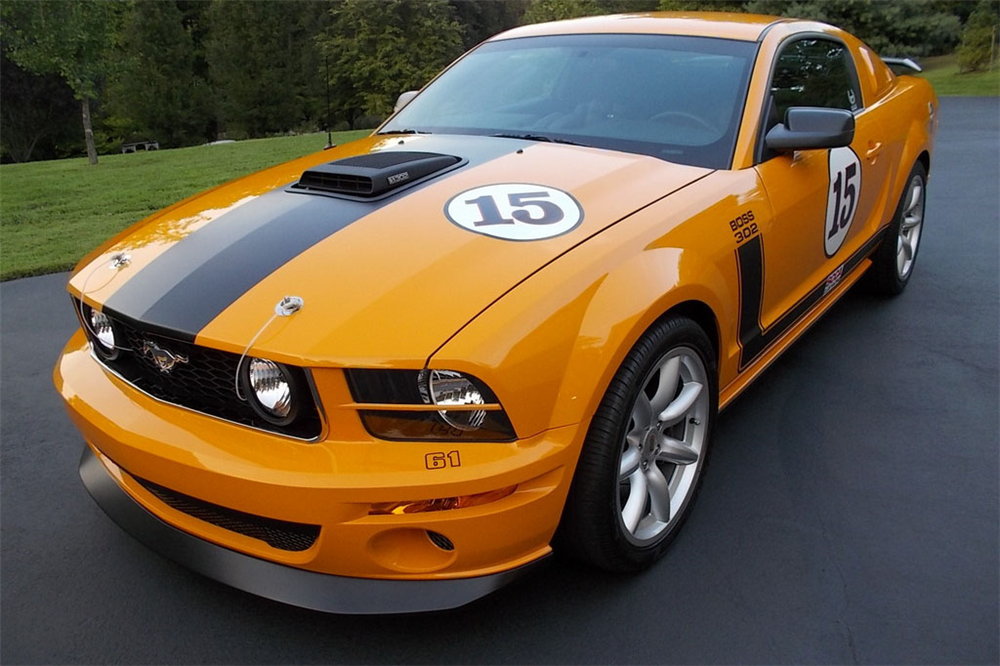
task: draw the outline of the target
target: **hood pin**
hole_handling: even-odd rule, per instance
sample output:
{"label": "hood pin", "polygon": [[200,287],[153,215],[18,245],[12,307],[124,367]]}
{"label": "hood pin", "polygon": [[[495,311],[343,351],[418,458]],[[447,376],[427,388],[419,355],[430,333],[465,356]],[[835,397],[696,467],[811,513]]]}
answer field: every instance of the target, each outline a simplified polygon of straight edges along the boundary
{"label": "hood pin", "polygon": [[304,302],[302,298],[297,296],[286,296],[280,300],[275,307],[275,313],[279,316],[289,316],[300,310],[303,306]]}
{"label": "hood pin", "polygon": [[111,256],[109,264],[109,269],[113,270],[117,270],[126,266],[130,263],[131,259],[130,255],[124,252],[117,252]]}

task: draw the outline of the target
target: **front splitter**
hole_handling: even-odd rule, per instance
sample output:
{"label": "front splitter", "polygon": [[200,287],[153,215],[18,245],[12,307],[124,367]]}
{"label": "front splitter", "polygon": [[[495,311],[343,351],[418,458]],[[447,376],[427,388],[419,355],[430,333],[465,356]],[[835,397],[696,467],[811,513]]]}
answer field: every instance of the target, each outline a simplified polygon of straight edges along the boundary
{"label": "front splitter", "polygon": [[279,602],[324,612],[343,614],[391,614],[435,611],[460,607],[495,591],[539,566],[548,556],[505,572],[470,578],[433,580],[403,580],[369,579],[323,574],[278,564],[240,553],[193,536],[164,522],[141,506],[121,488],[89,447],[85,445],[78,471],[87,490],[100,507],[123,529],[151,549],[194,571],[241,590]]}

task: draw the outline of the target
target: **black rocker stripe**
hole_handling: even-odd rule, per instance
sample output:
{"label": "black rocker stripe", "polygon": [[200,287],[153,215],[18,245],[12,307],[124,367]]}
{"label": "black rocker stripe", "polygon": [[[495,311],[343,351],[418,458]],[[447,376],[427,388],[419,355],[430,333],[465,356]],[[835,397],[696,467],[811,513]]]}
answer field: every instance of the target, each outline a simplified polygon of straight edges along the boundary
{"label": "black rocker stripe", "polygon": [[[421,184],[379,201],[357,201],[291,193],[278,188],[232,210],[176,243],[135,275],[108,299],[103,310],[140,328],[176,339],[193,342],[198,332],[240,297],[273,272],[317,243],[374,212],[426,186]],[[420,150],[458,155],[469,160],[468,169],[532,145],[525,141],[492,138],[475,141],[468,137],[421,137]]]}
{"label": "black rocker stripe", "polygon": [[[758,234],[739,246],[735,252],[737,267],[739,275],[739,342],[740,346],[739,371],[743,370],[756,360],[759,356],[821,301],[826,294],[825,289],[826,280],[819,283],[769,327],[765,329],[762,325],[762,297],[764,285],[764,252],[762,235]],[[886,227],[883,227],[863,246],[846,259],[842,266],[843,273],[841,280],[853,271],[877,246],[884,236]]]}

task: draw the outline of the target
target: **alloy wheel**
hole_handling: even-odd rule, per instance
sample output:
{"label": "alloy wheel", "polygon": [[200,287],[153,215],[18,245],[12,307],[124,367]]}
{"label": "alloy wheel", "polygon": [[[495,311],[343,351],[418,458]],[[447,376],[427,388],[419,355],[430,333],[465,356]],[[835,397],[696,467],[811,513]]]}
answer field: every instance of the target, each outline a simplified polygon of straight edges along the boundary
{"label": "alloy wheel", "polygon": [[925,194],[924,180],[920,174],[915,174],[910,182],[900,223],[897,241],[896,264],[897,274],[900,280],[905,280],[912,269],[921,233],[924,214]]}
{"label": "alloy wheel", "polygon": [[693,494],[701,467],[710,411],[709,384],[705,365],[696,351],[688,347],[677,347],[663,355],[646,376],[630,412],[629,423],[621,445],[618,470],[618,508],[624,535],[633,544],[643,546],[655,542],[675,525]]}

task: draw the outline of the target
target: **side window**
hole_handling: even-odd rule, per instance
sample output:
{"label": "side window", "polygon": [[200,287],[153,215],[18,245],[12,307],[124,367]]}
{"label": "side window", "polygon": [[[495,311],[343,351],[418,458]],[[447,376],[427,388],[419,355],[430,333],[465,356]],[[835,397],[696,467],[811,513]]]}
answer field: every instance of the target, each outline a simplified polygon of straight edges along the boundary
{"label": "side window", "polygon": [[772,79],[771,90],[775,104],[773,122],[783,122],[786,109],[795,106],[838,108],[855,111],[861,108],[862,101],[856,82],[856,78],[849,62],[850,55],[845,46],[833,41],[815,38],[805,38],[785,46],[778,58]]}

